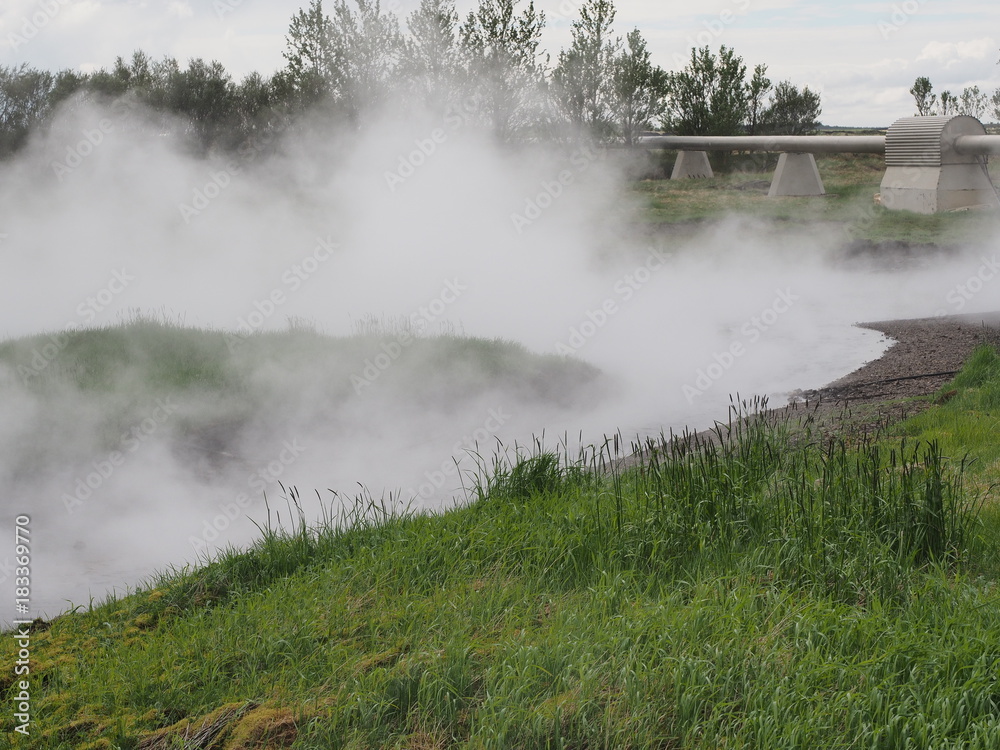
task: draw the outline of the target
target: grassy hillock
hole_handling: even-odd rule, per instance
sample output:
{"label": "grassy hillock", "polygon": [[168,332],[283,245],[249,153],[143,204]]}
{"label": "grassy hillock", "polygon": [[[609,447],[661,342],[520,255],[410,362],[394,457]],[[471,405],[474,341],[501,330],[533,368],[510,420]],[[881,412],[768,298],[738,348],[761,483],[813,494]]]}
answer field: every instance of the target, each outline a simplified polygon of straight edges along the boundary
{"label": "grassy hillock", "polygon": [[[260,331],[249,334],[191,327],[142,316],[123,324],[0,341],[0,387],[20,382],[41,395],[66,386],[92,394],[141,389],[145,395],[175,395],[190,390],[250,399],[249,407],[257,407],[254,375],[265,370],[275,382],[324,382],[327,394],[335,401],[359,393],[352,376],[365,377],[381,390],[405,390],[408,397],[454,398],[463,392],[503,386],[548,399],[568,396],[574,384],[585,385],[597,379],[597,370],[581,362],[553,355],[537,355],[516,342],[451,335],[422,336],[394,322],[368,321],[355,336],[328,337],[308,327],[293,327],[284,331]],[[441,378],[442,362],[451,376]],[[365,371],[369,363],[376,363],[374,370]]]}
{"label": "grassy hillock", "polygon": [[141,318],[116,326],[33,336],[0,343],[0,405],[32,405],[33,412],[19,421],[17,440],[10,446],[5,463],[22,482],[56,467],[83,466],[112,450],[122,450],[122,436],[141,423],[159,399],[169,399],[173,410],[168,427],[178,459],[196,458],[199,450],[217,456],[240,452],[241,441],[278,432],[278,425],[293,423],[300,433],[336,436],[352,429],[367,411],[383,414],[418,409],[425,415],[449,415],[472,409],[486,394],[501,393],[508,403],[569,409],[601,399],[608,385],[595,368],[581,361],[534,353],[514,342],[449,335],[419,336],[400,326],[370,325],[357,335],[335,338],[304,328],[242,335]]}
{"label": "grassy hillock", "polygon": [[[949,388],[941,404],[877,437],[819,438],[809,426],[752,409],[708,438],[653,443],[647,465],[623,471],[614,459],[627,450],[617,439],[573,460],[543,450],[485,461],[468,504],[440,515],[399,514],[364,496],[353,505],[329,508],[324,524],[290,533],[268,529],[251,549],[229,551],[200,569],[165,573],[138,592],[34,626],[32,633],[32,737],[17,737],[9,710],[0,719],[15,747],[50,748],[609,748],[855,748],[997,747],[1000,743],[1000,613],[994,484],[1000,471],[991,435],[1000,398],[1000,362],[995,351],[983,349]],[[12,664],[17,646],[5,637],[2,658]],[[9,673],[3,680],[9,706],[16,692]]]}

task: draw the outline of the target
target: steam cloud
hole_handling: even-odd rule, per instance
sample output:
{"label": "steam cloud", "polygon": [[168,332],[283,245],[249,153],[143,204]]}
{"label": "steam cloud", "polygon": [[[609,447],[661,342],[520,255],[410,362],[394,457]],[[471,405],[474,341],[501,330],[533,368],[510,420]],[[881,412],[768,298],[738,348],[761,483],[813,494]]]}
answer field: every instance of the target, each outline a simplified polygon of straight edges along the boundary
{"label": "steam cloud", "polygon": [[[257,368],[246,387],[255,397],[252,415],[238,394],[167,400],[152,394],[138,372],[117,374],[114,397],[99,397],[66,388],[42,395],[23,385],[23,372],[0,372],[0,492],[5,539],[18,513],[31,514],[37,611],[49,615],[164,568],[197,559],[193,536],[212,548],[248,542],[258,532],[245,516],[265,521],[263,495],[278,497],[277,481],[329,497],[328,487],[352,496],[359,482],[377,496],[390,489],[426,508],[444,507],[461,495],[460,478],[443,470],[476,444],[489,453],[495,435],[507,446],[544,433],[549,445],[565,434],[593,443],[619,428],[626,437],[725,419],[730,393],[775,395],[823,385],[879,355],[886,345],[878,334],[852,327],[855,322],[994,309],[1000,286],[959,298],[954,291],[994,255],[995,239],[969,250],[886,265],[843,255],[844,234],[812,226],[777,227],[745,217],[659,234],[640,231],[614,159],[587,149],[510,149],[458,121],[386,121],[350,137],[318,128],[285,132],[277,148],[245,149],[235,156],[200,159],[169,138],[143,136],[122,124],[121,113],[84,106],[68,109],[20,157],[0,170],[0,335],[9,338],[45,333],[52,337],[38,352],[40,369],[60,367],[62,333],[69,328],[111,325],[140,313],[225,332],[240,346],[247,331],[280,330],[303,321],[326,335],[348,335],[368,316],[389,322],[381,350],[370,352],[368,370],[328,360]],[[601,369],[608,385],[600,396],[534,401],[516,388],[473,389],[451,403],[416,403],[394,384],[433,373],[445,389],[463,379],[446,361],[428,363],[409,350],[396,320],[425,335],[446,331],[519,342],[533,352],[571,354]],[[193,423],[240,427],[236,444],[185,430]],[[108,398],[128,415],[107,435]],[[11,545],[0,551],[0,574],[11,586]],[[101,480],[84,500],[77,484],[95,473]],[[215,538],[206,529],[220,516],[229,520]]]}

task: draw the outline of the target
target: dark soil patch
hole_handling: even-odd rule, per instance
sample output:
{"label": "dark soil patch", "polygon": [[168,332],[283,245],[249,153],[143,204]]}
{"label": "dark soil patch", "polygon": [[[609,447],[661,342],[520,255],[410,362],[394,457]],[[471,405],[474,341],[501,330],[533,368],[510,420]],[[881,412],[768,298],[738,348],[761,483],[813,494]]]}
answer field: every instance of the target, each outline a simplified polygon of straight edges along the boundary
{"label": "dark soil patch", "polygon": [[959,371],[974,349],[983,344],[1000,345],[1000,312],[987,314],[952,316],[936,318],[865,323],[860,326],[884,333],[895,342],[883,356],[817,391],[801,392],[798,400],[822,399],[843,402],[865,402],[893,400],[935,393]]}
{"label": "dark soil patch", "polygon": [[993,313],[865,323],[860,326],[884,333],[895,342],[883,356],[818,390],[800,391],[792,394],[791,404],[782,411],[811,415],[811,423],[823,434],[874,432],[928,408],[935,402],[927,397],[938,393],[944,385],[952,380],[975,349],[984,343],[1000,347],[1000,312]]}

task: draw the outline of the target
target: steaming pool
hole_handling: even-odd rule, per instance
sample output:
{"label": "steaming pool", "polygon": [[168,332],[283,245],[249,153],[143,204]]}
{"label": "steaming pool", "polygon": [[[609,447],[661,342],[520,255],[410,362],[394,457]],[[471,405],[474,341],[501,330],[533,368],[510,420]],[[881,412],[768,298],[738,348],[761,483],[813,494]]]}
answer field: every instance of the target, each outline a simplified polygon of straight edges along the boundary
{"label": "steaming pool", "polygon": [[[536,222],[513,227],[510,217],[548,176],[552,161],[521,159],[457,141],[411,183],[387,193],[378,149],[359,147],[356,161],[322,172],[309,156],[247,174],[198,217],[178,217],[177,203],[204,179],[205,163],[156,143],[126,152],[109,171],[89,163],[58,190],[26,190],[23,169],[0,175],[0,203],[8,207],[0,280],[0,341],[34,336],[17,366],[0,357],[0,496],[9,539],[21,514],[32,518],[32,616],[49,616],[140,583],[156,571],[193,564],[226,547],[252,543],[271,511],[290,521],[285,491],[297,487],[309,515],[367,489],[433,511],[460,502],[473,456],[543,444],[549,448],[594,444],[618,430],[626,441],[726,420],[731,397],[769,396],[777,406],[793,391],[819,388],[881,355],[890,342],[854,324],[997,308],[997,290],[986,284],[972,299],[955,294],[992,256],[994,240],[971,250],[921,248],[905,253],[853,250],[840,227],[731,217],[661,233],[631,230],[618,183],[595,168]],[[168,344],[139,352],[126,344],[89,349],[61,343],[68,331],[104,330],[138,318],[204,331],[175,352]],[[349,359],[309,360],[309,351],[258,351],[251,342],[286,331],[342,338],[365,333],[373,348]],[[0,550],[1,578],[11,590],[13,549]],[[174,362],[162,374],[149,377],[148,360]],[[14,620],[12,596],[5,598],[0,618]],[[230,363],[217,365],[205,342]],[[509,356],[522,363],[516,371],[504,370]]]}

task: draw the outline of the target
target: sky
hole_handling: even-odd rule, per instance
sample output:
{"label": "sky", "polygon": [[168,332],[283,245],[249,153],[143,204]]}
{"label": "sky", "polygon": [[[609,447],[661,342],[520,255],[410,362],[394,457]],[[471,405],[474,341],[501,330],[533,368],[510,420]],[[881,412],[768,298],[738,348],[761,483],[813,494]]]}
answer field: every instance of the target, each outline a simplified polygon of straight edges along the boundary
{"label": "sky", "polygon": [[[698,3],[655,0],[620,1],[615,30],[621,36],[638,27],[647,39],[655,62],[668,70],[681,68],[693,46],[732,47],[751,66],[765,62],[773,81],[788,80],[822,93],[822,122],[828,125],[886,126],[898,118],[915,114],[909,89],[918,75],[930,78],[937,92],[975,85],[991,94],[1000,87],[1000,29],[995,28],[995,2],[947,0],[896,0],[892,2],[841,2],[834,0],[704,0]],[[303,0],[5,0],[0,6],[0,65],[28,64],[45,69],[73,68],[87,71],[112,65],[116,57],[140,48],[155,57],[218,59],[237,78],[255,70],[265,74],[283,67],[284,36],[293,13],[308,3]],[[544,11],[548,22],[542,45],[555,61],[559,50],[568,45],[570,25],[582,0],[538,0],[536,7]],[[382,5],[403,18],[416,8],[420,0],[390,0]],[[462,17],[474,7],[474,0],[459,0],[457,7]]]}

